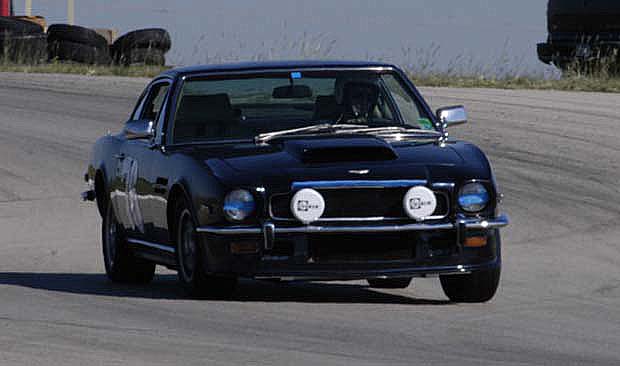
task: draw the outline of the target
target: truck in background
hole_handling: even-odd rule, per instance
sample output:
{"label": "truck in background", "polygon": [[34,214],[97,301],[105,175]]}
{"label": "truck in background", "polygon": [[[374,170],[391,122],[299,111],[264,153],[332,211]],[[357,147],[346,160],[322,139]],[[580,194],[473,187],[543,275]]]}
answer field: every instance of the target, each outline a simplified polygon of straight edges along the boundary
{"label": "truck in background", "polygon": [[574,69],[584,72],[594,71],[604,65],[610,72],[618,68],[618,52],[620,48],[620,1],[616,0],[549,0],[547,9],[548,37],[546,42],[538,44],[537,50],[539,59],[546,64],[552,64],[564,71]]}

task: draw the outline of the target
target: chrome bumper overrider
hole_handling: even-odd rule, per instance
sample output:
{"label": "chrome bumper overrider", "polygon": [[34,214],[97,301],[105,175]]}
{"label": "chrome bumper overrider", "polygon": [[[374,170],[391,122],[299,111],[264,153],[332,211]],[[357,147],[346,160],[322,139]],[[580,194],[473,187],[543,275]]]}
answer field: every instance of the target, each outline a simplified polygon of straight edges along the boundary
{"label": "chrome bumper overrider", "polygon": [[222,227],[206,226],[197,228],[197,232],[218,235],[234,235],[255,234],[259,235],[272,236],[276,234],[323,233],[370,233],[393,232],[420,231],[467,229],[473,230],[501,228],[509,225],[509,218],[505,215],[501,215],[493,219],[484,220],[474,219],[462,219],[452,223],[420,223],[396,225],[376,225],[334,226],[309,225],[293,227],[285,226],[277,226],[272,222],[267,222],[261,226],[240,226]]}

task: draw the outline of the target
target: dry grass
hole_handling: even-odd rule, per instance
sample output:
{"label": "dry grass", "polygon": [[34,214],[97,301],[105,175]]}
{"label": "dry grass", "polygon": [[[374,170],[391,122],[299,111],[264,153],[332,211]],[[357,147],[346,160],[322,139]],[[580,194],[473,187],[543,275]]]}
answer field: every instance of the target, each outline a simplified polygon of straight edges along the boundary
{"label": "dry grass", "polygon": [[[480,75],[459,75],[444,73],[433,73],[421,74],[414,72],[408,72],[411,79],[419,86],[470,88],[525,89],[606,92],[620,93],[620,78],[608,76],[593,76],[582,74],[571,74],[560,78],[554,79],[539,77],[518,76],[518,77],[507,76],[499,78]],[[168,67],[150,66],[101,66],[61,63],[53,64],[27,65],[0,64],[0,72],[49,73],[73,74],[100,76],[151,77],[155,76],[168,69]]]}
{"label": "dry grass", "polygon": [[441,74],[437,74],[421,76],[414,74],[409,74],[410,78],[419,86],[471,88],[523,89],[576,91],[620,93],[620,78],[588,76],[582,75],[570,75],[557,79],[549,79],[533,77],[508,77],[500,78],[468,76],[456,76]]}
{"label": "dry grass", "polygon": [[[381,57],[369,55],[365,58],[385,61],[398,60],[414,82],[420,86],[476,88],[525,89],[608,92],[620,93],[620,81],[617,56],[595,64],[583,65],[575,64],[568,67],[568,72],[562,73],[553,69],[549,72],[531,71],[525,65],[524,56],[517,59],[510,57],[510,45],[508,41],[496,56],[481,62],[470,56],[460,55],[438,65],[442,59],[439,45],[434,44],[424,49],[403,48],[400,55],[393,55]],[[281,39],[251,47],[240,41],[237,47],[231,46],[229,54],[216,54],[204,52],[210,48],[204,37],[197,42],[192,59],[201,59],[207,64],[248,60],[301,59],[330,59],[337,43],[325,35],[311,36],[305,33],[290,40],[285,36]],[[97,66],[72,63],[45,63],[37,65],[16,65],[6,61],[0,61],[0,72],[53,73],[60,73],[138,77],[153,77],[164,71],[168,67],[146,66]],[[244,54],[255,55],[248,58],[240,57]]]}
{"label": "dry grass", "polygon": [[99,76],[115,76],[138,77],[153,77],[168,69],[168,67],[141,65],[125,67],[126,66],[106,66],[88,65],[73,63],[54,63],[34,65],[20,65],[4,63],[0,65],[0,72],[46,73],[73,74]]}

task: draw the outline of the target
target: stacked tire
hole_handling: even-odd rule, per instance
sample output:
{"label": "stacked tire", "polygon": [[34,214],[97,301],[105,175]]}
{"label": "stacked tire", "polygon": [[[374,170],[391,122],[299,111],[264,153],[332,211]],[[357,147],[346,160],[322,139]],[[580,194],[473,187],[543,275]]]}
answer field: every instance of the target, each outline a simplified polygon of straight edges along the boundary
{"label": "stacked tire", "polygon": [[2,62],[6,62],[20,64],[36,64],[45,61],[47,53],[47,42],[45,34],[42,27],[35,23],[25,20],[17,19],[9,17],[0,17],[0,58]]}
{"label": "stacked tire", "polygon": [[47,34],[49,59],[53,61],[65,61],[89,64],[107,65],[111,64],[109,45],[106,39],[93,30],[78,26],[63,24],[54,24],[49,27]]}
{"label": "stacked tire", "polygon": [[166,30],[159,28],[151,28],[147,29],[143,29],[130,32],[118,38],[113,44],[111,48],[111,52],[114,62],[119,65],[129,66],[130,65],[152,65],[161,66],[165,65],[165,54],[171,49],[171,40],[170,35]]}

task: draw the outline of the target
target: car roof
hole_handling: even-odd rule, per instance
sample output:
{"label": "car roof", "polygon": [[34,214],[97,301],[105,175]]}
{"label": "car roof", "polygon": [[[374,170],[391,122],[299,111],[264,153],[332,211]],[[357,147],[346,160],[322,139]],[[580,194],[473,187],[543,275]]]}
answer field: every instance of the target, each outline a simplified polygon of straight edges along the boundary
{"label": "car roof", "polygon": [[370,67],[385,68],[396,68],[396,66],[387,63],[363,61],[340,61],[332,60],[328,61],[316,60],[304,60],[302,61],[267,61],[247,62],[215,64],[175,68],[164,72],[160,76],[166,76],[175,78],[180,76],[184,76],[190,74],[196,74],[214,72],[230,72],[259,70],[307,68],[366,68]]}

